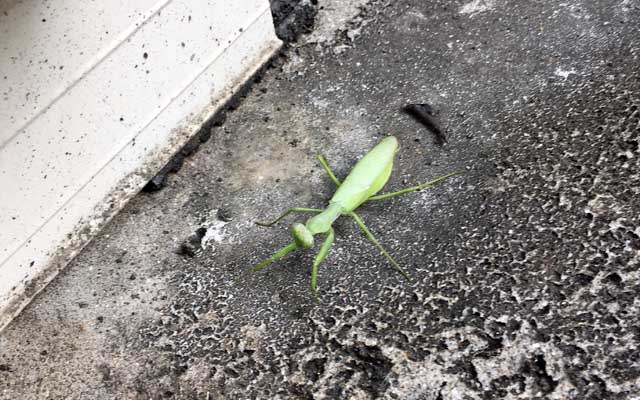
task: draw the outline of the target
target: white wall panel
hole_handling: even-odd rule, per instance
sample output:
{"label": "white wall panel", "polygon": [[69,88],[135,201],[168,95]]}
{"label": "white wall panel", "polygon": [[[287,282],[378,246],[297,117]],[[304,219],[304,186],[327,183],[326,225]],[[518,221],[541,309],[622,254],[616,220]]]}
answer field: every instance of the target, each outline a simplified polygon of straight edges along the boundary
{"label": "white wall panel", "polygon": [[0,1],[0,183],[0,327],[7,323],[69,260],[90,238],[198,128],[231,95],[235,89],[276,51],[281,44],[275,36],[267,0],[120,1],[92,2],[66,0],[51,2],[28,1]]}

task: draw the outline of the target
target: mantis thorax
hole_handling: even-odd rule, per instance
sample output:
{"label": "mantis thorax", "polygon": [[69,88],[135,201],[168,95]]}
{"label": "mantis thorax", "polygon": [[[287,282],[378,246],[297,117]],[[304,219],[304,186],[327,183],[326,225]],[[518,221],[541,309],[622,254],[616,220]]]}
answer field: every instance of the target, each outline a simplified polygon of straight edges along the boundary
{"label": "mantis thorax", "polygon": [[342,214],[343,210],[340,204],[336,203],[330,203],[328,207],[321,213],[307,220],[305,225],[308,230],[314,235],[322,233],[325,233],[329,231],[334,221]]}

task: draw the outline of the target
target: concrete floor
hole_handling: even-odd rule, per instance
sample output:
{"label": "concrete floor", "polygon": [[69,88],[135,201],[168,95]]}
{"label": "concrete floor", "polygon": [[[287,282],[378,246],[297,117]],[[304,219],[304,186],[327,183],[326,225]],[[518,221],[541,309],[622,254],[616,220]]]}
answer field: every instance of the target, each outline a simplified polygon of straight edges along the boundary
{"label": "concrete floor", "polygon": [[[640,4],[635,0],[530,2],[493,0],[437,1],[400,0],[368,4],[345,24],[328,38],[302,39],[276,68],[270,69],[242,103],[160,192],[138,195],[45,291],[0,336],[0,398],[5,399],[237,399],[262,398],[373,399],[640,399],[640,255],[640,31]],[[398,136],[402,146],[388,188],[401,188],[462,168],[467,172],[427,190],[363,207],[360,214],[387,248],[412,275],[412,283],[403,281],[349,219],[336,222],[337,240],[320,273],[320,302],[309,291],[311,253],[296,253],[255,275],[247,271],[288,241],[287,224],[271,229],[257,227],[252,222],[271,218],[290,206],[322,207],[334,188],[313,158],[322,151],[340,177],[345,175],[356,159],[388,132]],[[432,103],[448,133],[449,144],[438,148],[431,134],[397,109],[410,102]],[[331,13],[349,12],[325,6],[318,19],[331,22]],[[200,246],[190,238],[200,228],[207,230]]]}

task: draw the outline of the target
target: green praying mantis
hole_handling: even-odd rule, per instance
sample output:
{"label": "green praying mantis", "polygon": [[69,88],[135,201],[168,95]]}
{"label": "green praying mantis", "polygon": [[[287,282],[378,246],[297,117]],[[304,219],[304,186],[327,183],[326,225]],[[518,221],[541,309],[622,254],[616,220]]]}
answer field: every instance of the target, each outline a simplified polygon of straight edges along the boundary
{"label": "green praying mantis", "polygon": [[324,210],[318,209],[295,207],[289,209],[272,222],[265,223],[255,222],[259,226],[272,227],[292,212],[309,213],[318,214],[309,219],[304,224],[295,222],[289,227],[294,240],[255,267],[252,271],[256,272],[273,262],[277,261],[296,249],[310,249],[314,247],[314,235],[326,234],[326,237],[314,259],[312,267],[311,286],[313,294],[317,296],[317,282],[318,268],[327,256],[335,238],[335,234],[332,225],[339,216],[348,216],[354,219],[357,224],[367,237],[380,251],[403,277],[409,280],[409,276],[384,248],[354,211],[365,202],[387,199],[425,188],[447,178],[461,173],[461,171],[454,172],[434,179],[425,183],[400,190],[395,192],[377,195],[387,182],[391,174],[395,155],[399,150],[398,140],[393,136],[388,136],[383,139],[361,159],[355,165],[343,182],[338,179],[330,168],[326,159],[321,155],[317,156],[319,162],[330,178],[338,188]]}

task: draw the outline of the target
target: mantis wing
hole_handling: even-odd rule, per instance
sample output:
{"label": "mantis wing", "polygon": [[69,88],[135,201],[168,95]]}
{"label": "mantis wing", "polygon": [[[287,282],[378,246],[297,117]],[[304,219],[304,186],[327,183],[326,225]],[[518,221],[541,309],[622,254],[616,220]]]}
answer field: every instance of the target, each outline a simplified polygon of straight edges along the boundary
{"label": "mantis wing", "polygon": [[332,198],[331,202],[340,204],[346,212],[353,211],[370,197],[382,189],[390,177],[393,165],[393,160],[398,148],[398,143],[395,137],[391,136],[384,139],[360,160],[356,164]]}

